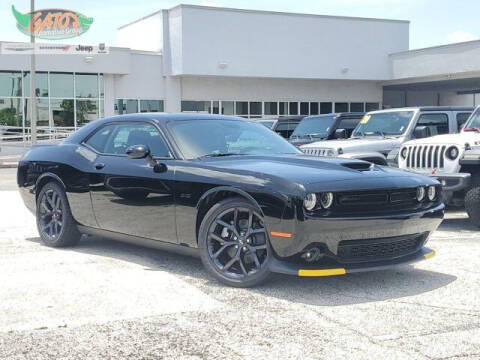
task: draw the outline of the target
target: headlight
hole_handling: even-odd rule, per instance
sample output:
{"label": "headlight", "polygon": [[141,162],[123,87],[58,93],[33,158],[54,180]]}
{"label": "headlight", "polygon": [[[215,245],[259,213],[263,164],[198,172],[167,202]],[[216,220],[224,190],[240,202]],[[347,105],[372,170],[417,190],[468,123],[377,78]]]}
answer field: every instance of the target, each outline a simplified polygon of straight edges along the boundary
{"label": "headlight", "polygon": [[418,201],[420,202],[424,200],[426,193],[426,192],[424,187],[418,187],[417,190],[417,194],[416,196]]}
{"label": "headlight", "polygon": [[408,154],[408,149],[409,148],[406,147],[402,148],[401,153],[402,160],[403,159],[405,160],[407,158]]}
{"label": "headlight", "polygon": [[434,186],[429,186],[428,189],[428,198],[431,202],[432,201],[436,198],[436,192],[437,194],[436,187]]}
{"label": "headlight", "polygon": [[321,205],[324,209],[328,209],[332,206],[334,198],[334,197],[333,193],[329,192],[325,193],[322,193],[320,200]]}
{"label": "headlight", "polygon": [[310,211],[314,209],[317,203],[317,198],[315,194],[313,193],[311,193],[307,195],[303,203],[306,210]]}
{"label": "headlight", "polygon": [[455,160],[458,156],[459,155],[459,151],[457,147],[453,146],[452,146],[447,149],[446,154],[447,158],[451,160]]}

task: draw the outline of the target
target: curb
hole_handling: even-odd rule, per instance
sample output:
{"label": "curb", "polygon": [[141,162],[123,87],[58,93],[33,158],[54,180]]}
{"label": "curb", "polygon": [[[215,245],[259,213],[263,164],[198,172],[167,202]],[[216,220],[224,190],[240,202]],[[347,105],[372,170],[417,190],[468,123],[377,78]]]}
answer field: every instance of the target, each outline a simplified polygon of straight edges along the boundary
{"label": "curb", "polygon": [[16,168],[18,167],[18,163],[16,162],[0,162],[0,169],[9,168]]}

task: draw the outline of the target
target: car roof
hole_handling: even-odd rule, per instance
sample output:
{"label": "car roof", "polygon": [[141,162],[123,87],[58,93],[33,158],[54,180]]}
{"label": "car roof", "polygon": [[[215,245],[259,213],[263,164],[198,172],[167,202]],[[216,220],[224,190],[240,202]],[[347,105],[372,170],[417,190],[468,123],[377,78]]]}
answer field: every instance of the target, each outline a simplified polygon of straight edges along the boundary
{"label": "car roof", "polygon": [[475,107],[471,106],[421,106],[417,107],[407,107],[395,108],[379,110],[370,111],[369,113],[376,113],[402,111],[428,111],[432,112],[437,111],[473,111]]}
{"label": "car roof", "polygon": [[298,121],[298,122],[302,120],[304,118],[308,116],[306,115],[295,115],[293,116],[281,116],[278,118],[278,122],[287,122]]}
{"label": "car roof", "polygon": [[336,118],[334,119],[345,118],[361,118],[366,114],[363,112],[344,112],[340,113],[332,113],[315,115],[311,115],[305,118],[312,118],[329,117],[333,116]]}

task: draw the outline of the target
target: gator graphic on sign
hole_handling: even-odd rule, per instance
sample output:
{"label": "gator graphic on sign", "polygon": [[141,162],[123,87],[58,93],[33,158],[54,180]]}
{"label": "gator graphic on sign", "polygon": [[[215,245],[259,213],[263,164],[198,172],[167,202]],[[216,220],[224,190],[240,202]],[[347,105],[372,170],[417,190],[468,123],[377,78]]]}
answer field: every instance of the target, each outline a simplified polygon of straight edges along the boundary
{"label": "gator graphic on sign", "polygon": [[50,40],[55,40],[71,38],[80,36],[88,30],[93,22],[93,18],[84,15],[75,11],[62,9],[42,9],[24,14],[20,13],[12,4],[12,10],[17,22],[17,28],[24,34],[29,36],[33,33],[36,38]]}

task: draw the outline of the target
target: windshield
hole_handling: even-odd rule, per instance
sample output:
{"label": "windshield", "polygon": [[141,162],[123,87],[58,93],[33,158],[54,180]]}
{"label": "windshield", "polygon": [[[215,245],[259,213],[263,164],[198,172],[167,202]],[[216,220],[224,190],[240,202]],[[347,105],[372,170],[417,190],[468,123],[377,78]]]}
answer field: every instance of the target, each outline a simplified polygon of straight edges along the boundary
{"label": "windshield", "polygon": [[476,130],[480,131],[480,108],[473,113],[467,121],[463,129],[463,131],[471,131]]}
{"label": "windshield", "polygon": [[391,112],[367,114],[365,115],[356,128],[353,133],[353,137],[378,135],[382,136],[393,135],[401,135],[405,133],[412,118],[414,113],[413,111],[399,111],[397,112]]}
{"label": "windshield", "polygon": [[330,116],[326,116],[312,117],[304,118],[296,128],[292,134],[292,137],[309,135],[314,136],[320,136],[324,137],[328,136],[329,131],[334,123],[334,116],[332,115]]}
{"label": "windshield", "polygon": [[169,122],[168,126],[172,134],[180,149],[187,159],[193,159],[208,156],[251,155],[294,154],[301,154],[301,152],[285,140],[261,124],[247,121],[220,119],[213,119],[211,120],[190,120]]}
{"label": "windshield", "polygon": [[275,122],[275,120],[271,120],[271,121],[266,120],[264,121],[260,121],[259,123],[268,128],[271,129]]}

